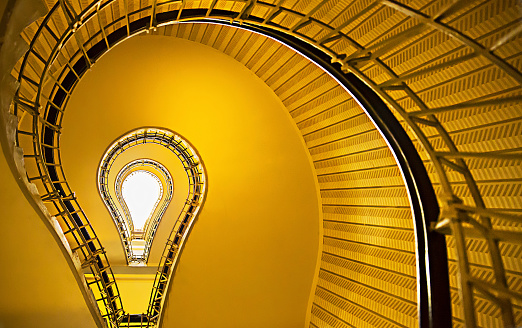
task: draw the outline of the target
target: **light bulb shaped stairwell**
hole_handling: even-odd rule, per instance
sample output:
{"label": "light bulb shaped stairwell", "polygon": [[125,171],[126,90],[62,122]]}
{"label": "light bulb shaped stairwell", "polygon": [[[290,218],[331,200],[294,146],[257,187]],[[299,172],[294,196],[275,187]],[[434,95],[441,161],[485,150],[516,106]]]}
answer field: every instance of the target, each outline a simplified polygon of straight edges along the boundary
{"label": "light bulb shaped stairwell", "polygon": [[[110,171],[119,155],[136,146],[149,143],[161,146],[173,153],[179,160],[182,165],[188,181],[188,193],[171,231],[165,242],[165,246],[160,258],[151,293],[149,305],[147,311],[138,315],[126,314],[122,317],[120,327],[130,327],[134,319],[139,318],[140,322],[146,323],[147,327],[153,327],[160,322],[163,314],[164,297],[172,282],[172,277],[186,240],[205,200],[207,191],[207,181],[206,172],[200,156],[192,145],[183,137],[167,129],[150,127],[133,130],[115,140],[107,149],[100,163],[97,177],[100,196],[112,217],[120,235],[123,247],[127,255],[129,265],[134,263],[143,264],[147,262],[148,253],[161,218],[165,212],[166,206],[172,197],[173,189],[172,179],[169,172],[159,163],[150,159],[138,159],[127,164],[118,174],[112,191],[112,182]],[[153,211],[154,215],[148,217],[143,226],[143,234],[141,239],[145,241],[144,253],[142,261],[133,254],[133,238],[138,236],[139,228],[141,223],[132,221],[129,208],[125,204],[132,201],[123,199],[123,183],[131,173],[140,170],[152,171],[159,179],[163,188],[163,196],[159,196],[160,200]],[[115,200],[110,194],[121,195],[121,199]],[[125,210],[129,211],[127,215],[122,214]],[[122,325],[125,321],[129,325]]]}
{"label": "light bulb shaped stairwell", "polygon": [[114,187],[117,203],[112,197],[108,197],[109,208],[115,207],[113,215],[122,229],[122,240],[127,252],[127,259],[129,264],[143,264],[147,262],[150,249],[156,230],[172,198],[173,192],[173,180],[168,170],[160,163],[151,159],[137,159],[125,165],[116,176]]}
{"label": "light bulb shaped stairwell", "polygon": [[144,259],[146,243],[144,239],[144,229],[147,224],[153,217],[160,201],[163,195],[163,189],[160,179],[152,172],[144,170],[138,170],[128,175],[123,182],[121,188],[121,197],[118,197],[125,212],[130,222],[131,221],[134,228],[132,232],[131,247],[133,255],[136,259]]}

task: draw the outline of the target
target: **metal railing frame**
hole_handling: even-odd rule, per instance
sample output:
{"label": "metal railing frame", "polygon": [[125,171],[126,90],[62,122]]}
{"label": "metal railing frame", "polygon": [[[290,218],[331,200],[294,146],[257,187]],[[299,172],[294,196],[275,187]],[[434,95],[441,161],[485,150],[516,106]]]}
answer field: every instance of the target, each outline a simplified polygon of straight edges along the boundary
{"label": "metal railing frame", "polygon": [[[54,206],[62,223],[67,227],[65,232],[76,251],[80,252],[82,260],[97,278],[96,286],[108,294],[97,301],[106,309],[103,315],[112,326],[117,326],[117,318],[122,311],[118,293],[113,276],[104,251],[68,185],[61,166],[58,137],[65,108],[72,90],[86,70],[104,53],[116,44],[137,33],[154,29],[161,25],[177,22],[211,18],[242,25],[262,27],[294,36],[327,54],[333,63],[339,63],[343,71],[352,73],[389,104],[398,116],[406,123],[425,150],[434,169],[443,191],[439,198],[442,209],[439,221],[430,228],[455,237],[459,270],[459,288],[466,326],[476,327],[476,313],[473,299],[479,295],[491,301],[501,309],[504,326],[514,325],[512,300],[522,301],[522,294],[508,289],[503,263],[498,244],[503,241],[514,242],[491,225],[491,218],[517,223],[522,222],[522,216],[486,208],[478,187],[464,159],[471,158],[488,158],[510,160],[521,160],[518,150],[478,153],[459,151],[450,135],[434,114],[464,110],[468,108],[521,102],[522,96],[506,97],[483,101],[474,101],[438,108],[429,108],[404,81],[428,72],[443,70],[455,64],[452,60],[408,74],[398,75],[380,59],[382,55],[408,41],[412,33],[401,33],[368,47],[361,46],[341,30],[350,23],[384,7],[388,7],[407,16],[415,24],[414,35],[426,31],[437,31],[458,40],[462,45],[454,51],[469,50],[462,58],[481,57],[513,79],[521,89],[522,73],[492,52],[517,34],[510,33],[488,49],[443,21],[466,5],[464,0],[456,1],[432,16],[392,0],[377,0],[338,27],[333,27],[312,16],[329,1],[322,1],[306,14],[285,7],[282,0],[274,4],[261,1],[228,1],[237,4],[237,11],[228,11],[215,8],[217,2],[213,1],[207,9],[185,9],[185,1],[153,1],[152,5],[130,12],[126,5],[124,15],[102,27],[98,14],[117,0],[94,1],[78,14],[65,0],[60,0],[51,9],[48,15],[40,22],[19,70],[19,80],[25,91],[20,89],[14,99],[14,115],[32,115],[32,125],[30,129],[19,128],[17,132],[17,147],[32,143],[32,147],[24,147],[26,160],[32,160],[37,168],[37,175],[28,177],[30,182],[38,182],[43,201]],[[467,257],[465,237],[470,230],[476,231],[487,242],[495,278],[495,284],[480,280],[470,275],[470,265]],[[473,206],[464,204],[455,194],[453,185],[448,176],[447,170],[461,174],[474,202]],[[370,63],[379,67],[393,78],[383,83],[376,83],[361,71],[362,63]],[[76,51],[70,56],[64,55],[66,62],[58,77],[49,74],[49,70],[62,50],[76,41]],[[101,29],[84,42],[76,32],[96,16]],[[424,129],[425,125],[434,128],[448,150],[443,152],[434,150]],[[394,91],[401,91],[421,110],[409,111],[389,94]],[[69,24],[60,36],[50,26],[53,14],[64,16]],[[339,40],[345,41],[358,51],[350,55],[338,54],[330,45]],[[51,51],[46,57],[38,51],[36,45],[45,32],[49,36],[44,42],[55,41]],[[322,28],[326,35],[319,39],[308,36],[300,30],[311,24]],[[287,26],[280,25],[274,20],[280,15],[297,18],[297,23]],[[105,31],[119,23],[123,24],[124,33],[109,34]],[[268,10],[264,18],[251,15],[258,9]],[[160,12],[163,7],[177,5],[178,9],[168,12]],[[42,62],[44,69],[38,70],[30,61]],[[49,94],[44,89],[48,82],[54,82]],[[102,42],[86,49],[99,36]],[[139,13],[148,17],[132,20]],[[23,93],[32,93],[32,97],[26,97]],[[31,78],[35,73],[39,79]],[[107,282],[102,276],[106,272]]]}
{"label": "metal railing frame", "polygon": [[[116,176],[114,192],[124,213],[120,212],[110,192],[108,181],[108,177],[110,169],[106,170],[106,174],[102,177],[98,176],[98,189],[102,198],[110,213],[119,232],[123,247],[126,253],[127,264],[130,262],[138,262],[147,263],[149,252],[159,223],[164,214],[173,194],[173,183],[171,175],[163,165],[151,159],[139,159],[126,164]],[[161,195],[154,206],[153,211],[145,223],[141,239],[145,239],[145,249],[143,255],[138,258],[134,253],[132,247],[132,241],[135,237],[133,234],[134,228],[130,213],[126,203],[123,198],[121,188],[123,181],[131,171],[138,167],[149,167],[163,178],[165,185],[164,189],[161,181],[160,184]],[[105,166],[102,163],[99,167]]]}
{"label": "metal railing frame", "polygon": [[[160,260],[154,282],[147,314],[142,316],[148,326],[154,326],[159,320],[165,299],[166,291],[169,287],[177,260],[184,243],[204,201],[206,193],[206,174],[201,158],[190,143],[178,134],[162,128],[142,128],[130,132],[119,138],[108,149],[102,159],[99,167],[98,180],[100,184],[107,179],[110,170],[118,155],[133,147],[149,143],[156,144],[164,147],[176,155],[180,161],[187,175],[189,186],[188,194],[183,208],[180,213],[167,241]],[[150,230],[154,232],[155,228]],[[157,219],[156,226],[159,222]]]}

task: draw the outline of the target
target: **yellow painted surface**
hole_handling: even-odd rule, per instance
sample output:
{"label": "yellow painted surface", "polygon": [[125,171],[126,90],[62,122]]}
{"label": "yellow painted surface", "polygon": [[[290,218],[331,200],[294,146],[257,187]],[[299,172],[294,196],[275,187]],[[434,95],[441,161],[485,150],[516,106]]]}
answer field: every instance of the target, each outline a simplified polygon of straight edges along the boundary
{"label": "yellow painted surface", "polygon": [[[208,196],[183,252],[168,299],[164,326],[195,327],[303,327],[317,256],[319,217],[319,208],[312,167],[302,140],[281,101],[263,82],[237,61],[209,47],[184,40],[163,37],[133,38],[120,45],[102,58],[84,77],[70,101],[64,121],[61,143],[64,166],[69,180],[111,259],[121,264],[121,246],[113,223],[103,209],[95,185],[96,169],[103,152],[112,141],[129,130],[145,126],[165,127],[181,134],[193,144],[204,161],[208,177]],[[135,284],[117,277],[124,305],[130,309],[145,295],[146,284],[140,279]],[[158,231],[152,255],[161,250]],[[130,154],[121,165],[135,158]],[[174,177],[175,191],[180,179]]]}
{"label": "yellow painted surface", "polygon": [[18,327],[37,328],[53,328],[58,327],[69,328],[91,328],[96,326],[71,270],[63,254],[52,235],[26,199],[12,175],[0,146],[0,230],[2,234],[0,241],[2,255],[0,267],[0,328]]}
{"label": "yellow painted surface", "polygon": [[[314,325],[370,327],[396,325],[417,326],[414,242],[407,197],[394,161],[383,139],[360,110],[335,83],[304,60],[296,60],[293,54],[280,50],[277,44],[218,25],[194,24],[178,24],[160,27],[151,33],[173,35],[205,43],[236,58],[264,80],[280,97],[302,131],[316,165],[323,199],[325,219],[339,222],[325,222],[324,257],[312,314]],[[243,158],[231,156],[224,148],[247,144],[259,152],[259,143],[251,142],[248,119],[230,107],[250,101],[242,110],[266,106],[268,102],[241,92],[249,85],[246,78],[223,79],[233,68],[207,51],[197,54],[184,45],[177,47],[164,44],[160,47],[142,43],[142,47],[124,46],[125,54],[117,59],[122,71],[112,70],[87,88],[80,106],[86,117],[92,115],[91,121],[80,117],[75,137],[68,140],[78,146],[74,150],[76,189],[91,188],[91,164],[96,164],[97,152],[116,136],[133,128],[136,123],[176,126],[206,152],[214,172],[224,172],[226,166],[252,184],[237,184],[244,194],[228,194],[226,188],[216,189],[225,194],[209,198],[205,214],[216,225],[208,227],[201,217],[192,240],[204,239],[207,249],[198,249],[189,241],[171,297],[169,316],[165,326],[187,325],[214,326],[213,318],[224,326],[294,326],[273,317],[290,308],[281,305],[279,313],[264,305],[266,321],[258,321],[256,316],[247,318],[258,304],[246,301],[260,298],[257,274],[261,275],[262,253],[252,251],[257,235],[247,232],[241,244],[228,236],[229,231],[248,232],[237,224],[258,217],[250,203],[263,200],[275,211],[265,217],[279,219],[283,206],[270,203],[255,186],[252,175],[273,185],[267,174],[249,173],[264,158],[248,163],[249,148]],[[385,7],[379,6],[367,11],[347,2],[325,1],[310,7],[290,0],[274,11],[255,4],[252,14],[285,30],[294,23],[294,32],[312,41],[328,38],[345,18],[353,22],[344,28],[340,41],[315,44],[329,52],[356,58],[377,46],[384,45],[375,55],[393,74],[381,66],[347,60],[346,65],[356,65],[352,71],[376,89],[384,83],[399,84],[413,92],[387,91],[388,103],[396,108],[395,113],[438,108],[434,115],[441,125],[435,130],[431,124],[419,125],[416,135],[426,134],[434,151],[446,151],[448,147],[439,134],[446,129],[452,142],[459,151],[482,153],[494,152],[515,153],[521,146],[519,89],[520,83],[520,38],[510,38],[519,18],[517,2],[490,1],[465,3],[446,19],[411,38],[392,37],[420,22],[404,18],[404,13],[421,8],[426,15],[444,11],[439,2],[422,1],[396,8],[385,8],[386,15],[373,14]],[[487,209],[518,213],[522,204],[519,160],[477,158],[465,159]],[[471,269],[478,278],[491,279],[487,242],[468,239]],[[502,259],[508,271],[509,288],[515,292],[520,285],[520,245],[500,244]],[[481,327],[502,326],[499,310],[478,293],[474,298],[477,322]],[[90,212],[115,261],[123,259],[111,220]],[[460,326],[464,319],[458,293],[453,239],[448,237],[454,322]],[[476,205],[462,174],[450,169],[447,174],[455,193],[467,205]],[[103,24],[116,25],[122,23],[124,3],[120,1],[103,9],[113,12],[102,17]],[[459,43],[458,38],[477,41],[477,45],[495,48],[494,56],[458,56],[475,51],[476,47]],[[433,164],[418,144],[437,194],[445,194]],[[271,231],[259,227],[269,251],[280,231],[286,231],[280,219]],[[200,13],[218,14],[207,6],[223,5],[212,1],[186,1],[183,8],[201,8]],[[129,18],[135,20],[149,12],[149,2],[129,0],[126,7],[144,11]],[[282,252],[290,239],[298,245],[301,240],[300,229],[287,232],[277,251]],[[214,274],[215,281],[228,282],[227,294],[212,288],[205,270]],[[251,117],[267,128],[265,133],[278,135],[273,126],[254,111]],[[94,17],[78,33],[101,34]],[[204,266],[195,266],[191,256],[198,251],[211,257]],[[44,51],[55,41],[49,36],[37,42],[36,52]],[[227,277],[216,273],[232,263],[242,263],[247,256],[249,266],[232,265]],[[73,36],[62,54],[80,52]],[[274,260],[274,275],[284,276],[286,266]],[[69,25],[64,15],[50,26],[54,29]],[[236,141],[240,128],[228,129],[234,121],[248,129],[239,134],[244,140]],[[513,227],[512,223],[494,219],[495,228]],[[228,155],[229,163],[218,165],[217,152]],[[487,102],[458,110],[458,103]],[[238,211],[249,207],[248,218],[236,218]],[[431,70],[435,65],[455,60],[449,67]],[[365,47],[359,53],[348,44],[353,41]],[[64,60],[55,60],[51,71],[60,70]],[[239,16],[244,6],[226,6]],[[286,163],[278,167],[293,172],[297,167]],[[104,60],[95,64],[91,73],[104,67]],[[517,322],[522,318],[518,304],[514,309]],[[283,201],[295,195],[289,187]],[[243,252],[230,259],[238,245]],[[449,27],[454,37],[439,32]],[[205,142],[211,132],[217,140]],[[184,310],[202,305],[198,312]],[[27,35],[32,35],[38,27],[33,25]],[[296,12],[305,18],[296,23]],[[32,67],[25,72],[35,79]],[[25,128],[29,120],[27,115],[21,126]],[[219,199],[222,212],[215,210]],[[285,183],[274,184],[284,190]],[[414,143],[420,140],[411,132]],[[225,225],[233,217],[235,224]],[[289,289],[280,288],[281,296]],[[395,73],[402,79],[394,81]]]}
{"label": "yellow painted surface", "polygon": [[154,275],[141,274],[115,274],[115,276],[120,294],[124,303],[125,310],[129,313],[142,313],[146,312],[148,306],[150,295],[154,280]]}
{"label": "yellow painted surface", "polygon": [[[162,146],[154,144],[143,144],[131,148],[124,152],[115,160],[109,176],[111,191],[114,199],[117,199],[114,190],[114,182],[119,171],[123,166],[135,159],[140,158],[152,158],[161,163],[168,169],[173,179],[174,189],[173,196],[169,206],[162,219],[156,233],[156,236],[153,242],[148,263],[149,266],[155,266],[159,263],[159,259],[163,250],[166,240],[170,233],[187,197],[188,191],[188,182],[186,174],[181,163],[175,155],[169,150]],[[102,203],[95,203],[96,207],[91,210],[97,210],[97,214],[109,218],[109,215]],[[112,259],[114,255],[109,254],[112,263],[120,265],[124,264],[124,259],[116,258]],[[85,188],[86,193],[91,192],[91,188]],[[108,225],[107,222],[101,222],[104,227]],[[115,226],[113,231],[117,234]]]}

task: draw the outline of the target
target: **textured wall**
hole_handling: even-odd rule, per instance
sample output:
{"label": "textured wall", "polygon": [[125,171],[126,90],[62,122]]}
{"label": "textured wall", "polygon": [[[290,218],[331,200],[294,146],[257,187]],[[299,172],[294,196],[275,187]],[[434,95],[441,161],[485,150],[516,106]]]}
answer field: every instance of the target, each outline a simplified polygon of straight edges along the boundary
{"label": "textured wall", "polygon": [[320,187],[324,217],[323,223],[324,235],[318,283],[312,307],[312,326],[347,324],[357,327],[370,327],[391,325],[402,326],[415,326],[417,318],[416,291],[415,246],[411,215],[407,195],[400,172],[384,140],[360,107],[340,85],[322,70],[287,47],[254,33],[222,26],[201,24],[184,24],[160,28],[157,33],[186,38],[209,45],[226,53],[243,63],[270,86],[283,102],[302,134],[312,158]]}
{"label": "textured wall", "polygon": [[[255,34],[226,27],[200,24],[184,24],[160,28],[157,33],[176,36],[207,44],[232,56],[243,63],[268,84],[282,100],[300,130],[312,156],[321,190],[324,218],[324,246],[316,296],[312,310],[312,325],[322,326],[327,322],[332,325],[342,322],[357,327],[391,325],[414,326],[417,318],[416,302],[415,245],[408,199],[399,170],[385,142],[355,101],[328,75],[287,48]],[[519,148],[521,131],[520,106],[513,103],[482,108],[471,107],[462,111],[439,113],[437,117],[461,152],[478,152]],[[487,159],[471,158],[466,161],[488,208],[521,209],[520,184],[516,179],[520,174],[520,160]],[[438,106],[455,98],[456,91],[471,98],[476,89],[493,77],[488,71],[481,70],[470,75],[465,73],[469,64],[464,61],[442,72],[415,79],[420,95],[431,95]],[[489,281],[495,281],[485,240],[469,238],[467,243],[472,273]],[[501,243],[500,248],[504,261],[509,286],[515,290],[519,289],[521,279],[520,246],[512,243]],[[463,320],[463,312],[459,305],[455,243],[453,237],[448,236],[449,266],[454,318],[454,325],[458,326]],[[483,295],[475,294],[478,325],[485,327],[489,325],[502,326],[500,310],[491,304]],[[437,194],[443,194],[435,170],[415,136],[407,127],[402,118],[398,116],[417,147],[433,182]],[[458,172],[447,170],[455,192],[466,203],[473,203],[469,189]],[[430,43],[429,39],[409,46],[387,60],[391,62],[409,54],[406,63],[419,61],[418,53],[411,50],[424,51]],[[423,130],[436,151],[447,150],[436,130],[424,125]],[[514,225],[494,219],[493,226],[506,228]],[[521,320],[520,307],[514,304],[516,322]],[[440,55],[444,44],[431,44]],[[444,76],[460,74],[460,78],[448,79]],[[370,65],[368,75],[375,68]]]}
{"label": "textured wall", "polygon": [[[78,39],[65,45],[64,55],[51,65],[50,72],[58,72],[71,57],[76,60],[82,56],[77,41],[88,49],[116,29],[144,17],[174,10],[173,20],[183,18],[181,13],[196,8],[204,8],[191,17],[211,16],[252,22],[296,35],[324,51],[367,84],[387,103],[406,129],[421,155],[445,214],[456,209],[445,201],[447,196],[454,195],[470,208],[463,214],[481,224],[491,219],[491,226],[507,240],[499,243],[500,271],[507,278],[505,284],[494,274],[492,262],[496,241],[489,243],[466,223],[466,245],[471,278],[493,283],[494,288],[485,292],[474,286],[472,294],[477,325],[483,327],[501,327],[501,309],[487,299],[501,288],[506,288],[513,297],[511,307],[516,325],[522,323],[522,266],[520,240],[520,215],[522,207],[521,152],[522,146],[522,43],[520,23],[521,7],[518,1],[370,1],[269,1],[243,2],[210,0],[178,3],[162,2],[116,1],[100,10],[99,19],[91,19],[77,31]],[[157,34],[171,35],[207,44],[232,56],[247,66],[270,86],[287,107],[302,133],[315,165],[321,189],[324,217],[324,250],[312,314],[312,326],[411,326],[415,324],[415,281],[413,238],[406,194],[398,171],[384,141],[349,97],[324,73],[282,46],[267,39],[231,28],[189,24],[157,28]],[[454,237],[447,237],[454,326],[463,326],[464,316],[458,295],[457,264]],[[42,66],[34,54],[28,61],[37,76]],[[59,35],[68,24],[57,18],[52,26]],[[43,41],[35,47],[42,56],[50,51]],[[29,81],[21,81],[30,99],[34,89]],[[87,1],[70,1],[77,11],[85,8]],[[34,24],[23,36],[29,41],[37,30]],[[472,213],[485,209],[483,217]],[[108,27],[100,32],[100,24]]]}

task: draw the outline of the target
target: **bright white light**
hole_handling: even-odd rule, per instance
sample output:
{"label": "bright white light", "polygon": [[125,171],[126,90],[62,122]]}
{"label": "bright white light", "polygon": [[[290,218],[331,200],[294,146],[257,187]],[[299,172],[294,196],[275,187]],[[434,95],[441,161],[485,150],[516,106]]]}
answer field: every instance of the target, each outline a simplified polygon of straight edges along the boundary
{"label": "bright white light", "polygon": [[158,201],[161,196],[161,188],[159,180],[150,172],[141,170],[132,173],[122,182],[122,196],[126,204],[133,222],[135,231],[142,231],[147,220],[154,210]]}

